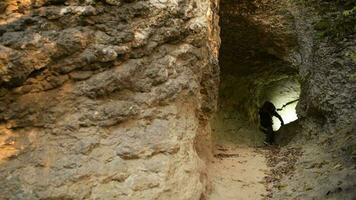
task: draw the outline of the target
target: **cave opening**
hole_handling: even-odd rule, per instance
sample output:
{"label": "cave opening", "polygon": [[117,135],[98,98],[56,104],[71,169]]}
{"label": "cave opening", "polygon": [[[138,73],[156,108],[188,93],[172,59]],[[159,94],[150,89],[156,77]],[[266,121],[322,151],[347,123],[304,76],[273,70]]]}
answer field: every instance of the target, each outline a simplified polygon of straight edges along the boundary
{"label": "cave opening", "polygon": [[[278,18],[277,14],[269,11],[268,6],[257,1],[239,0],[230,1],[224,0],[220,4],[220,13],[221,43],[219,59],[220,71],[220,79],[218,111],[212,120],[213,139],[217,143],[230,143],[251,146],[258,146],[262,144],[265,136],[259,129],[259,121],[258,108],[266,101],[270,101],[275,105],[285,124],[290,123],[298,119],[296,112],[296,107],[300,93],[301,88],[298,79],[298,70],[292,63],[290,59],[291,49],[296,46],[297,42],[295,36],[289,33],[285,29],[276,27],[276,23],[283,23],[283,19]],[[273,118],[274,123],[273,128],[276,132],[280,127],[280,123],[278,119]]]}

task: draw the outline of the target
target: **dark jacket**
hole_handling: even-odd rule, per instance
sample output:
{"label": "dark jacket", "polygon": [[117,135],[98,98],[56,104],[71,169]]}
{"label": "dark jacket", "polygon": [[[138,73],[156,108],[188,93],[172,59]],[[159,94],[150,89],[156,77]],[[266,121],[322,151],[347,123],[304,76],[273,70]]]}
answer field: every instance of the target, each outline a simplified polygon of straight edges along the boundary
{"label": "dark jacket", "polygon": [[273,123],[272,118],[274,116],[278,118],[281,122],[282,125],[284,125],[284,123],[282,117],[276,112],[276,108],[275,107],[272,103],[268,102],[265,102],[263,106],[259,109],[260,121],[261,126],[266,128],[271,127],[272,127]]}

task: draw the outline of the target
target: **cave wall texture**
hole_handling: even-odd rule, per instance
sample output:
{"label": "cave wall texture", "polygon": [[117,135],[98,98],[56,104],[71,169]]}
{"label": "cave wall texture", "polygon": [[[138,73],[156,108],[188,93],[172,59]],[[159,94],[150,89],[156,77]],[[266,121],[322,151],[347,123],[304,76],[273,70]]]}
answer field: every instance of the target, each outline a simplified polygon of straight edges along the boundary
{"label": "cave wall texture", "polygon": [[204,164],[205,151],[202,144],[209,148],[209,116],[215,109],[219,74],[217,56],[219,48],[217,2],[204,0],[157,1],[85,0],[27,0],[23,1],[8,0],[0,2],[0,173],[0,199],[148,199],[200,199],[205,191],[207,183]]}
{"label": "cave wall texture", "polygon": [[[356,17],[356,6],[354,1],[346,0],[335,1],[319,0],[288,1],[287,6],[294,19],[294,27],[298,40],[298,46],[292,59],[294,64],[298,69],[298,78],[301,85],[301,93],[297,108],[297,113],[299,117],[299,121],[290,127],[286,127],[287,132],[291,128],[296,135],[287,147],[293,149],[299,149],[302,153],[295,165],[293,176],[287,175],[281,179],[280,184],[287,186],[282,190],[277,188],[273,189],[274,199],[355,199],[356,177],[355,167],[356,163],[356,106],[355,102],[356,90],[356,81],[355,77],[356,67],[356,28],[354,24]],[[284,131],[282,127],[281,134]]]}
{"label": "cave wall texture", "polygon": [[[299,47],[295,62],[299,67],[299,76],[302,86],[301,100],[299,104],[299,114],[302,118],[306,116],[310,117],[314,116],[323,118],[325,124],[330,124],[337,126],[350,126],[355,122],[356,112],[355,97],[356,93],[355,82],[356,61],[355,57],[356,47],[356,28],[353,23],[356,18],[355,5],[354,1],[345,0],[337,2],[330,2],[321,0],[317,0],[295,6],[294,4],[290,6],[291,13],[295,16],[295,30],[298,35]],[[352,9],[351,15],[346,17],[345,13],[348,9]],[[326,29],[341,26],[341,28],[336,30],[328,30]],[[345,18],[352,22],[344,22]]]}
{"label": "cave wall texture", "polygon": [[353,1],[345,0],[335,2],[320,0],[284,0],[280,1],[272,0],[257,0],[253,1],[241,0],[222,0],[220,8],[221,44],[219,59],[221,71],[220,104],[238,111],[252,122],[257,123],[256,109],[260,106],[259,99],[263,99],[264,88],[274,82],[284,79],[298,79],[302,89],[298,109],[298,113],[301,118],[320,118],[324,124],[331,124],[339,126],[349,125],[354,122],[356,109],[354,104],[355,90],[355,29],[354,24],[356,9]]}
{"label": "cave wall texture", "polygon": [[278,1],[269,0],[259,1],[237,0],[222,0],[220,8],[221,43],[222,43],[219,56],[219,60],[221,71],[220,99],[219,104],[225,109],[239,112],[241,118],[245,118],[254,124],[258,124],[258,107],[261,106],[261,99],[265,99],[262,94],[266,86],[280,80],[296,76],[298,72],[298,67],[293,65],[295,52],[298,47],[297,35],[294,28],[294,20],[293,16],[289,11],[285,1]]}

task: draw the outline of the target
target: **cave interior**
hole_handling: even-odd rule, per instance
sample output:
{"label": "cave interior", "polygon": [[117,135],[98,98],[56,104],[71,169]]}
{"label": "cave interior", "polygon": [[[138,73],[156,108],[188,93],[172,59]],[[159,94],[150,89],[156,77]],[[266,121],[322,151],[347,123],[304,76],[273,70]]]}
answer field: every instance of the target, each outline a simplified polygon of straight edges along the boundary
{"label": "cave interior", "polygon": [[[276,28],[273,24],[273,13],[265,14],[261,8],[256,6],[253,1],[238,1],[222,1],[220,5],[220,13],[221,43],[219,60],[220,70],[220,80],[218,110],[212,120],[213,139],[218,143],[222,141],[247,145],[254,146],[262,144],[264,137],[263,133],[259,131],[259,120],[258,109],[265,101],[269,101],[273,103],[286,124],[290,123],[298,119],[296,109],[301,88],[298,79],[298,70],[288,59],[290,53],[297,43],[295,37],[284,30]],[[280,127],[280,123],[278,119],[273,116],[273,128],[276,132]]]}

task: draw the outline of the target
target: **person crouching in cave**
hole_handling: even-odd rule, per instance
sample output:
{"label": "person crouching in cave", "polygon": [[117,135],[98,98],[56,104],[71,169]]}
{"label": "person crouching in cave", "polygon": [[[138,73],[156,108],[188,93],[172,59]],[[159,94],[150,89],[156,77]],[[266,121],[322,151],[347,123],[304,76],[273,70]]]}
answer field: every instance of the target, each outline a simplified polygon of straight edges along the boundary
{"label": "person crouching in cave", "polygon": [[282,117],[276,112],[276,109],[273,103],[266,101],[263,105],[259,110],[260,122],[260,129],[264,132],[266,136],[265,143],[269,145],[273,145],[275,142],[275,132],[274,132],[272,127],[273,123],[272,118],[274,116],[278,118],[281,122],[281,126],[285,125],[284,124]]}

